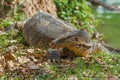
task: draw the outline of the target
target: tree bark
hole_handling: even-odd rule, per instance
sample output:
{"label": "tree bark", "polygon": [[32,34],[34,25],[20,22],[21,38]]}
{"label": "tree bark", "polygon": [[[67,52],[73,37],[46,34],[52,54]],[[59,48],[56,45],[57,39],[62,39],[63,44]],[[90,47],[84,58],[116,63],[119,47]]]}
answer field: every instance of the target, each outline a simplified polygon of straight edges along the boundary
{"label": "tree bark", "polygon": [[8,16],[6,15],[13,16],[15,15],[17,11],[21,11],[26,12],[24,13],[28,16],[26,17],[31,17],[32,16],[40,10],[42,10],[49,13],[54,16],[56,17],[57,15],[56,10],[56,6],[54,4],[54,0],[0,0],[0,18],[4,18]]}
{"label": "tree bark", "polygon": [[57,16],[56,11],[56,6],[54,4],[54,0],[24,0],[23,6],[24,4],[24,9],[23,9],[26,14],[28,17],[32,16],[40,10],[42,10],[49,13],[54,16]]}

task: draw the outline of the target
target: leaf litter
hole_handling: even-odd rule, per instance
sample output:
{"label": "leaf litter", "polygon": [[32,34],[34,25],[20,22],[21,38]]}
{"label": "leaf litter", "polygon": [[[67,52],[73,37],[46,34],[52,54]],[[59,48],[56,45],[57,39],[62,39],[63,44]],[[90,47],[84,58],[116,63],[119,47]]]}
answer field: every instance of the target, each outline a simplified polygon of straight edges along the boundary
{"label": "leaf litter", "polygon": [[[1,45],[0,48],[0,76],[4,76],[4,74],[8,74],[8,76],[12,79],[21,78],[19,79],[24,78],[33,78],[37,76],[38,75],[47,75],[51,74],[52,75],[56,78],[58,78],[59,73],[58,72],[64,73],[64,72],[70,68],[75,68],[75,67],[77,63],[72,60],[68,59],[61,60],[61,62],[56,64],[58,65],[59,64],[58,70],[54,71],[56,70],[51,70],[51,66],[49,65],[57,65],[52,63],[47,61],[46,56],[47,58],[46,50],[41,49],[32,47],[28,47],[22,44],[23,43],[18,43],[18,41],[14,39],[13,40],[9,40],[9,44],[7,48],[4,50]],[[81,58],[87,65],[96,64],[100,64],[102,69],[106,70],[113,67],[109,65],[105,62],[103,57],[96,57],[90,56],[92,57],[85,58]],[[71,80],[77,80],[77,76],[73,75],[71,75],[66,79]],[[110,76],[112,75],[108,76],[108,80],[113,79],[114,76]],[[115,61],[116,59],[114,58],[112,59],[108,59],[111,61]],[[86,76],[90,76],[89,75],[89,74],[87,75],[86,72],[84,72]],[[94,76],[93,74],[92,76]]]}

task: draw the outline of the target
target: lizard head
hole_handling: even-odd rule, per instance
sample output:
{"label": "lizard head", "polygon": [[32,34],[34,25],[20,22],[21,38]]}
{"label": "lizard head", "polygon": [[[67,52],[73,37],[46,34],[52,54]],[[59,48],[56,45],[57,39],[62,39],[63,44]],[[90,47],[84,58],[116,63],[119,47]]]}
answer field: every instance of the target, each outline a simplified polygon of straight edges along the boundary
{"label": "lizard head", "polygon": [[89,37],[87,32],[85,30],[81,29],[81,30],[70,32],[67,33],[54,40],[50,43],[50,46],[53,48],[64,48],[65,47],[74,52],[75,55],[78,56],[86,57],[89,53],[91,53],[92,50],[91,49],[92,45]]}

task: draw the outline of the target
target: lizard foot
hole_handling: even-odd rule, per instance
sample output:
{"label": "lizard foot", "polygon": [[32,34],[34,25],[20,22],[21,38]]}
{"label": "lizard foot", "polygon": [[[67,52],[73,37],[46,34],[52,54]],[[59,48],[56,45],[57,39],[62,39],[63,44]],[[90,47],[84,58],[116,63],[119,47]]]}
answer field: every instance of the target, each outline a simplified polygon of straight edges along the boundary
{"label": "lizard foot", "polygon": [[47,50],[47,52],[48,56],[47,54],[48,61],[50,61],[54,63],[59,62],[60,62],[60,53],[58,49],[54,49],[50,48]]}

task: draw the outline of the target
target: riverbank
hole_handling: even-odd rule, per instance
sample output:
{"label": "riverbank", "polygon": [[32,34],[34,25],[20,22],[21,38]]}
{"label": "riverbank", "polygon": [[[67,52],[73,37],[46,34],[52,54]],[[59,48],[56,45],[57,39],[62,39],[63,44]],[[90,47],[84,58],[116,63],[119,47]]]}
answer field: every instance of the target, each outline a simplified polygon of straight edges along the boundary
{"label": "riverbank", "polygon": [[99,18],[100,22],[99,25],[98,29],[97,27],[98,32],[103,33],[105,37],[107,43],[112,46],[118,48],[120,48],[120,14],[110,13],[111,14],[106,13],[108,14],[103,14],[102,17]]}

